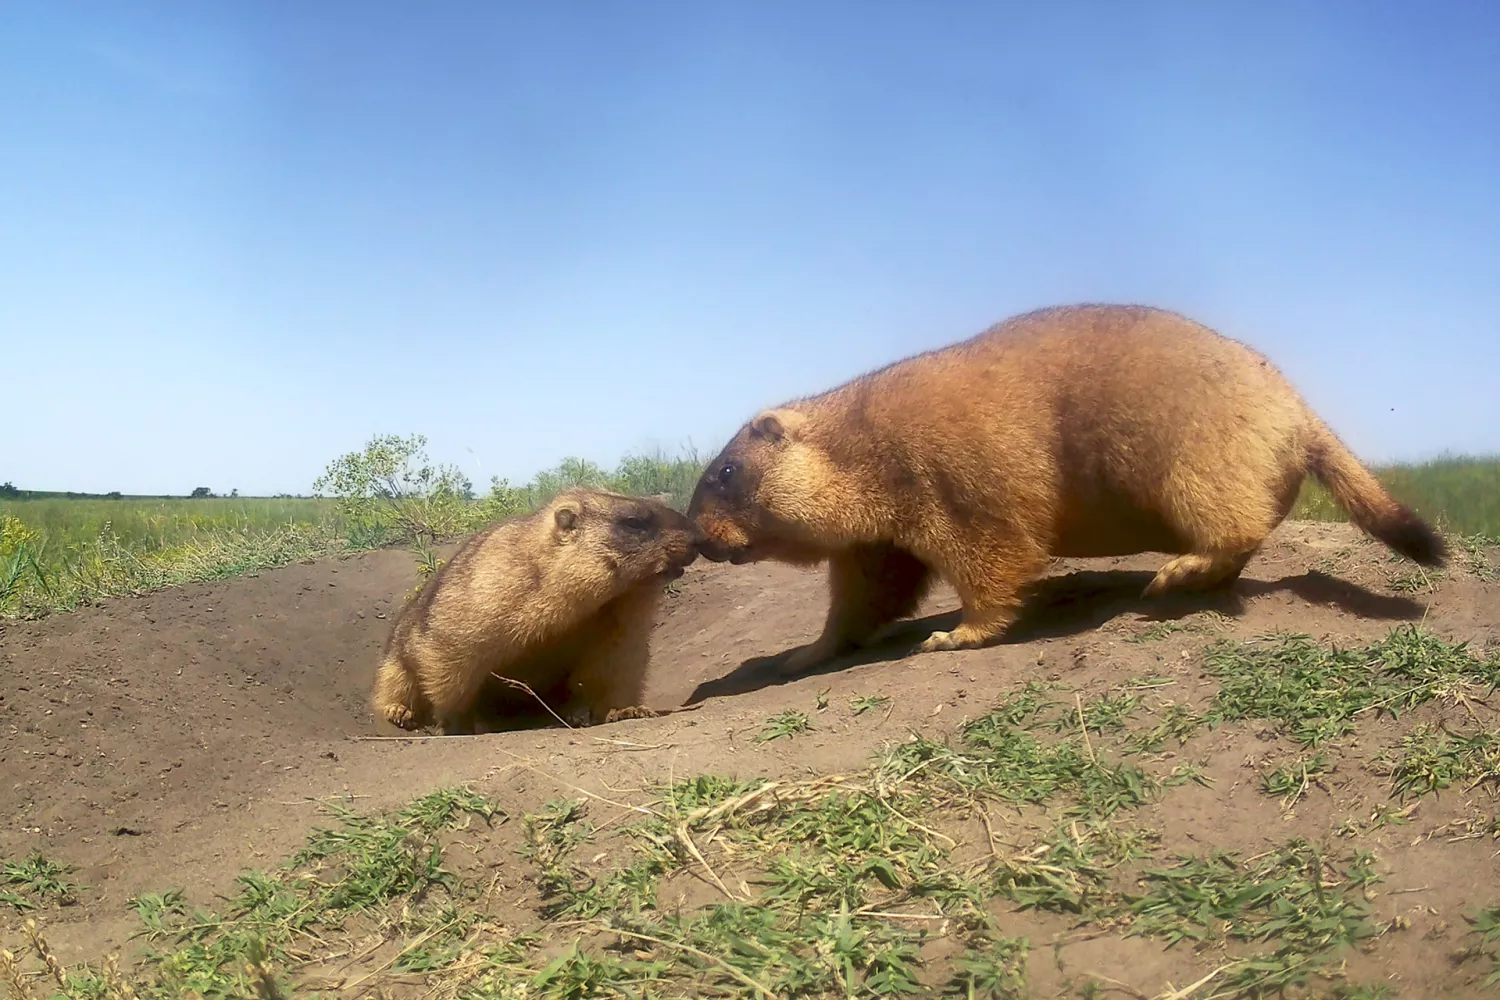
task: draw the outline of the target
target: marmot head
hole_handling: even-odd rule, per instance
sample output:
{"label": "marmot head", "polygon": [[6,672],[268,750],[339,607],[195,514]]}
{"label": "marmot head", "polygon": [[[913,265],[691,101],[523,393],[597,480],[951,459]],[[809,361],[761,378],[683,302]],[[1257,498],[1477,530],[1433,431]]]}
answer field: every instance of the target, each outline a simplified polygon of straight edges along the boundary
{"label": "marmot head", "polygon": [[820,515],[815,498],[827,476],[825,455],[805,439],[806,415],[796,410],[781,408],[762,412],[742,427],[718,455],[708,465],[691,498],[688,514],[698,532],[698,552],[711,561],[739,564],[774,559],[796,563],[817,563],[825,553],[810,539],[810,523]]}
{"label": "marmot head", "polygon": [[556,496],[544,514],[556,544],[589,554],[611,573],[617,586],[630,586],[657,577],[667,580],[679,578],[698,555],[692,523],[683,515],[655,499],[622,495],[589,488],[573,488]]}

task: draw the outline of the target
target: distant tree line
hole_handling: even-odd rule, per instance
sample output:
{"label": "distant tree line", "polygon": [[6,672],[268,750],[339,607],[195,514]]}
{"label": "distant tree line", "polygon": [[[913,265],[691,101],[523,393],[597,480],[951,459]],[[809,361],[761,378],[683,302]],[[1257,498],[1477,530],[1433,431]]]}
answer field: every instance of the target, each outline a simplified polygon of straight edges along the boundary
{"label": "distant tree line", "polygon": [[[103,493],[96,493],[76,491],[40,491],[19,489],[10,480],[0,484],[0,499],[31,499],[122,500],[128,498],[119,490]],[[189,498],[197,499],[221,497],[208,487],[199,486],[190,491]],[[162,500],[179,499],[182,495],[161,494],[157,495],[131,495],[128,499],[139,500],[143,499]],[[297,495],[286,493],[275,494],[277,499],[306,499]],[[225,497],[240,498],[239,489],[232,489]]]}

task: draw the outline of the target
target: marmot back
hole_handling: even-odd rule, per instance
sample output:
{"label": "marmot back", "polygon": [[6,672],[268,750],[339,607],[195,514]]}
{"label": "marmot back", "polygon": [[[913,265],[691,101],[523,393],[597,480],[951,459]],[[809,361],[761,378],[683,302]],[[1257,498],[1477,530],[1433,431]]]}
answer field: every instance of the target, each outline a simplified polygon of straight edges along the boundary
{"label": "marmot back", "polygon": [[540,696],[565,690],[564,704],[550,706],[571,722],[598,723],[613,711],[637,707],[649,658],[649,634],[653,613],[665,585],[696,558],[692,527],[685,517],[659,501],[582,488],[565,491],[535,513],[508,519],[471,537],[400,612],[387,640],[372,697],[377,714],[406,729],[436,723],[451,731],[471,727],[476,700],[492,674],[527,685]]}
{"label": "marmot back", "polygon": [[935,632],[922,650],[969,648],[991,641],[1014,619],[1023,587],[1041,574],[1051,556],[1098,557],[1158,551],[1175,555],[1145,589],[1148,596],[1173,588],[1228,586],[1291,508],[1307,472],[1318,476],[1361,528],[1418,563],[1440,565],[1446,556],[1442,539],[1411,511],[1393,500],[1264,356],[1178,314],[1139,306],[1089,305],[1044,309],[1012,318],[962,342],[893,363],[819,395],[764,411],[745,424],[709,465],[689,504],[704,557],[738,563],[770,558],[808,565],[829,561],[832,601],[823,636],[788,659],[788,670],[806,668],[864,641],[882,624],[913,613],[935,573],[952,583],[963,603],[963,620],[953,632]]}

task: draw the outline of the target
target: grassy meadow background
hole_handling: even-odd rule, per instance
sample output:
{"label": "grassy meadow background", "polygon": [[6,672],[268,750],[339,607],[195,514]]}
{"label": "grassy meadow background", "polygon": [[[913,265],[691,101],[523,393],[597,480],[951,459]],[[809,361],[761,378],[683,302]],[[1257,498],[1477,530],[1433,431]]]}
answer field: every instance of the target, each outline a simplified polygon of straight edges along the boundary
{"label": "grassy meadow background", "polygon": [[[332,464],[354,465],[356,484],[334,483],[331,495],[302,497],[106,497],[0,490],[0,618],[34,617],[75,608],[101,598],[136,593],[189,582],[227,577],[303,560],[391,545],[412,545],[425,568],[435,565],[430,544],[469,533],[510,514],[533,510],[573,485],[593,485],[636,495],[670,495],[672,505],[684,509],[703,464],[697,456],[631,455],[609,470],[583,459],[569,458],[517,488],[497,479],[486,494],[477,494],[450,468],[423,479],[421,471],[431,471],[420,439],[385,438]],[[381,478],[378,468],[383,458],[398,470]]]}
{"label": "grassy meadow background", "polygon": [[[0,617],[33,617],[74,608],[105,597],[141,592],[191,581],[226,577],[302,560],[397,544],[412,545],[424,570],[436,566],[431,544],[468,533],[509,514],[532,510],[572,485],[594,485],[636,495],[668,494],[673,507],[684,508],[704,462],[695,454],[628,456],[612,470],[572,457],[517,487],[494,479],[488,493],[478,494],[452,467],[433,466],[425,457],[425,438],[375,438],[365,450],[335,460],[313,489],[324,497],[103,497],[0,491]],[[1375,470],[1393,494],[1452,534],[1500,538],[1500,457],[1444,457],[1426,463],[1388,466]],[[1321,520],[1346,519],[1322,488],[1309,481],[1293,517]]]}

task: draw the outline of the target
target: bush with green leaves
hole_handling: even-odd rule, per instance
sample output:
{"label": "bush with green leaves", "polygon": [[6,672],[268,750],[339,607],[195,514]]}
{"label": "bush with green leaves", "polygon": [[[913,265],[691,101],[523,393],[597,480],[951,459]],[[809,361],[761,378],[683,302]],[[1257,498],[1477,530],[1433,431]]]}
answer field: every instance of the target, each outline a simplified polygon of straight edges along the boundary
{"label": "bush with green leaves", "polygon": [[390,542],[428,543],[474,529],[480,524],[512,514],[522,509],[521,500],[503,479],[493,478],[490,494],[476,503],[472,483],[455,465],[435,463],[427,456],[425,434],[408,436],[384,435],[373,437],[361,451],[347,453],[332,462],[312,486],[316,495],[330,495],[335,499],[351,542],[358,547]]}

